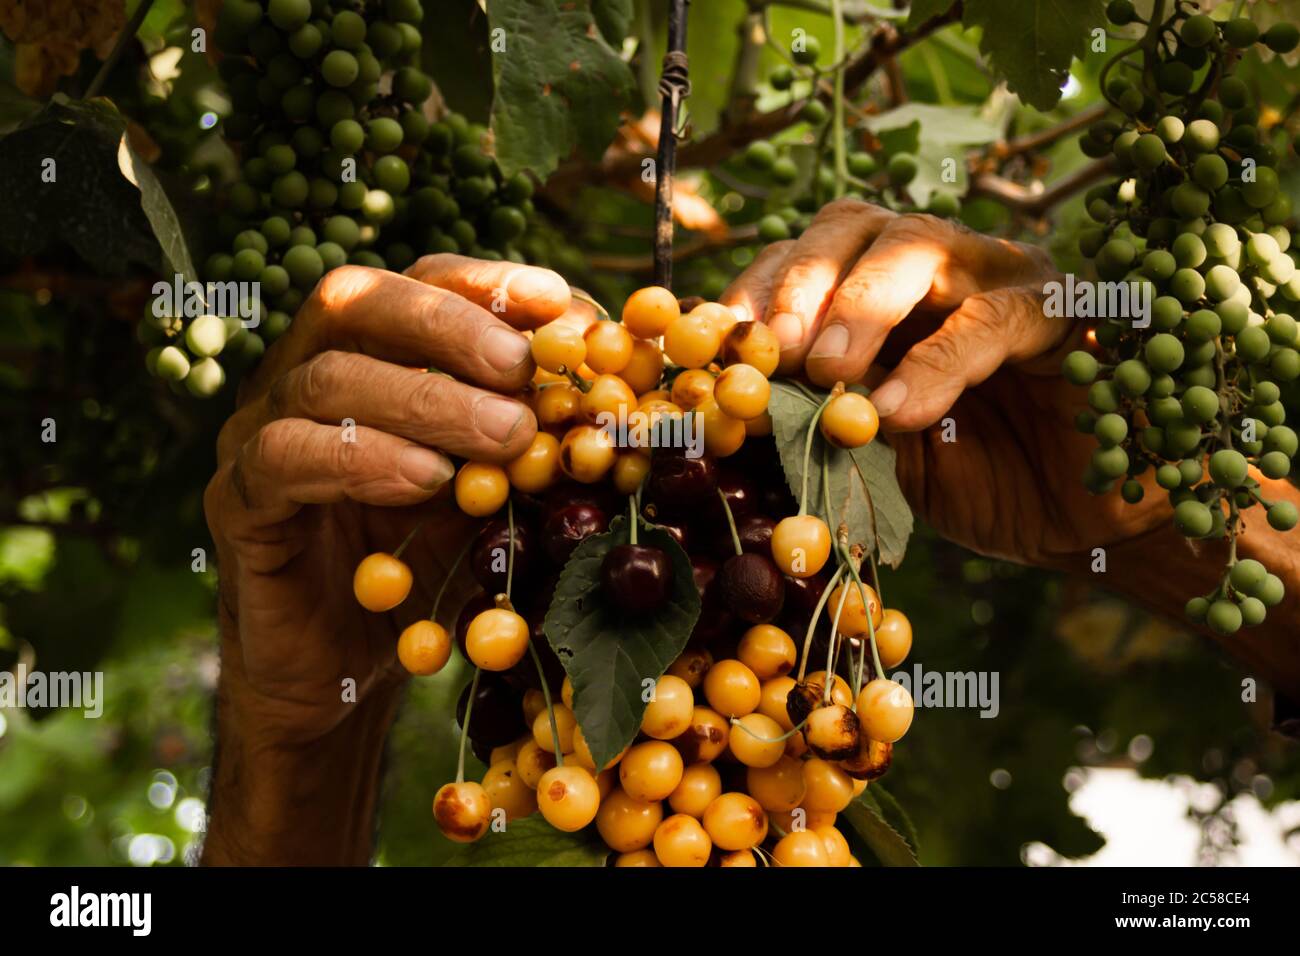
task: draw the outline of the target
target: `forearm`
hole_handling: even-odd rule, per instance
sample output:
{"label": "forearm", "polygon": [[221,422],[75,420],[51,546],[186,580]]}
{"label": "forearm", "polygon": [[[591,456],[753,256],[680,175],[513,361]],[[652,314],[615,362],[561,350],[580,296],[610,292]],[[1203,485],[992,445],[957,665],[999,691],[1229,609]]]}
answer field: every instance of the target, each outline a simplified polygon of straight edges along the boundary
{"label": "forearm", "polygon": [[367,865],[371,858],[385,740],[399,703],[399,692],[392,688],[374,690],[353,706],[355,710],[331,730],[311,741],[290,741],[268,729],[276,721],[267,719],[265,700],[254,701],[234,654],[223,654],[223,675],[218,689],[216,749],[209,807],[209,826],[201,861],[206,865]]}
{"label": "forearm", "polygon": [[[1265,622],[1224,637],[1205,626],[1196,629],[1219,643],[1247,669],[1248,675],[1266,682],[1293,701],[1300,701],[1300,534],[1276,531],[1268,525],[1262,508],[1257,506],[1242,513],[1247,530],[1237,538],[1237,557],[1257,559],[1282,580],[1287,594],[1282,603],[1268,610]],[[1164,614],[1184,621],[1184,605],[1191,596],[1213,592],[1221,579],[1230,553],[1227,541],[1193,542],[1183,537],[1168,521],[1162,521],[1146,534],[1107,548],[1107,568],[1104,585]],[[1300,503],[1300,494],[1288,482],[1264,480],[1263,496],[1270,501],[1284,499]],[[1076,571],[1086,571],[1088,555],[1082,555]]]}

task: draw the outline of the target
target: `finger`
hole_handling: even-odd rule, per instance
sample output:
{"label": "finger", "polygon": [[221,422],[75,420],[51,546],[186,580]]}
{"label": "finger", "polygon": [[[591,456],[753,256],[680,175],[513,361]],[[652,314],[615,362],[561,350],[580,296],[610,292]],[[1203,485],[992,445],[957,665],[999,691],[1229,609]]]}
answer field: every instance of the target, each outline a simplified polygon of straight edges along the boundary
{"label": "finger", "polygon": [[835,293],[815,342],[808,351],[807,372],[812,380],[824,385],[859,380],[878,353],[890,331],[919,306],[944,312],[958,307],[968,296],[991,289],[1026,284],[1051,272],[1050,260],[1039,250],[1020,244],[984,236],[956,223],[926,214],[910,214],[894,218],[849,272]]}
{"label": "finger", "polygon": [[393,435],[365,427],[346,429],[298,419],[277,419],[258,430],[229,465],[226,486],[241,507],[235,511],[258,523],[273,523],[289,519],[301,506],[336,503],[348,499],[375,506],[409,506],[428,500],[454,476],[451,462],[441,454]]}
{"label": "finger", "polygon": [[252,384],[251,395],[261,394],[277,378],[318,353],[332,349],[361,352],[383,360],[409,366],[432,366],[484,387],[503,392],[519,391],[530,381],[534,369],[527,339],[500,319],[457,294],[388,271],[346,265],[330,272],[320,281],[285,336],[269,353]]}
{"label": "finger", "polygon": [[461,383],[443,375],[405,368],[355,353],[327,350],[278,379],[260,400],[261,408],[249,410],[263,422],[281,418],[299,418],[337,425],[345,419],[471,460],[505,462],[525,452],[536,432],[536,421],[530,409],[522,402]]}
{"label": "finger", "polygon": [[854,199],[839,199],[823,207],[787,255],[775,280],[766,312],[766,321],[783,347],[778,371],[785,373],[800,371],[810,343],[835,290],[847,272],[895,216],[891,211]]}
{"label": "finger", "polygon": [[994,290],[969,296],[935,333],[915,345],[871,397],[886,429],[894,431],[916,431],[933,425],[949,411],[965,389],[983,382],[1004,364],[1026,362],[1053,348],[1072,331],[1070,324],[1052,320],[1043,316],[1043,291],[1032,286]]}
{"label": "finger", "polygon": [[451,254],[435,254],[422,257],[403,273],[424,283],[440,287],[461,296],[500,317],[517,329],[531,329],[545,324],[565,313],[571,302],[570,288],[562,277],[551,270],[508,262],[482,260]]}
{"label": "finger", "polygon": [[755,259],[727,288],[718,301],[734,310],[742,321],[760,321],[765,317],[773,283],[786,257],[796,244],[795,240],[784,240],[767,245]]}

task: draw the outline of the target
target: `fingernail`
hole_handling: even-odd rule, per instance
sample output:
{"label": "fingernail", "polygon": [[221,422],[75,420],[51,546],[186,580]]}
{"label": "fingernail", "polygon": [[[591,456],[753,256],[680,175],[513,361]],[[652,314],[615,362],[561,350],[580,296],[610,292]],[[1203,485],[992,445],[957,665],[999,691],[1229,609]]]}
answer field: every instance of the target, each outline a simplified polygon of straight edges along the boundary
{"label": "fingernail", "polygon": [[803,321],[793,313],[783,312],[775,314],[768,324],[778,340],[783,351],[799,347],[802,342],[804,332]]}
{"label": "fingernail", "polygon": [[809,358],[821,358],[836,359],[844,357],[847,353],[849,342],[849,333],[843,325],[832,325],[823,330],[816,340],[810,352]]}
{"label": "fingernail", "polygon": [[510,301],[521,304],[544,295],[558,296],[563,280],[553,273],[538,269],[525,268],[513,274],[506,283]]}
{"label": "fingernail", "polygon": [[487,362],[496,370],[503,373],[512,371],[528,359],[530,351],[529,343],[524,337],[504,327],[492,326],[484,333],[482,341],[482,353]]}
{"label": "fingernail", "polygon": [[897,412],[906,400],[908,393],[908,389],[905,383],[897,379],[891,379],[870,394],[870,399],[880,417],[885,418]]}
{"label": "fingernail", "polygon": [[480,433],[504,445],[511,437],[523,419],[524,407],[519,403],[507,399],[490,396],[484,396],[476,402],[474,410],[475,426]]}
{"label": "fingernail", "polygon": [[413,446],[403,450],[399,458],[398,469],[401,476],[410,483],[427,490],[434,490],[447,482],[452,476],[452,468],[445,458],[425,448]]}

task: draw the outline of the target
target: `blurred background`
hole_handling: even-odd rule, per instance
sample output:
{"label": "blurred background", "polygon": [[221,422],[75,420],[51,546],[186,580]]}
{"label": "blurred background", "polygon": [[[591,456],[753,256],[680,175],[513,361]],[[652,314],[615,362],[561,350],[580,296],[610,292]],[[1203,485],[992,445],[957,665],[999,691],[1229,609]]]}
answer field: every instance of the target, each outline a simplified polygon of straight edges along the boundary
{"label": "blurred background", "polygon": [[[104,716],[0,708],[0,865],[181,865],[193,859],[202,834],[211,749],[212,695],[218,673],[214,619],[216,568],[192,571],[193,549],[211,548],[200,505],[217,431],[234,404],[232,387],[206,403],[179,396],[143,372],[143,348],[132,333],[153,274],[134,260],[115,269],[57,242],[37,255],[0,254],[0,669],[104,672]],[[972,709],[922,710],[885,783],[911,817],[925,865],[1300,864],[1300,761],[1295,744],[1269,731],[1273,705],[1265,688],[1254,703],[1242,701],[1242,674],[1208,643],[1079,582],[971,555],[919,529],[901,570],[883,574],[887,599],[908,612],[916,632],[912,663],[930,670],[998,672],[1001,709],[993,720]],[[218,124],[231,106],[208,59],[182,50],[197,10],[179,0],[156,3],[105,89],[154,146],[149,158],[180,210],[199,210],[232,161]],[[552,265],[615,311],[628,291],[647,281],[652,220],[644,197],[578,172],[564,191],[540,194],[529,259]],[[390,742],[377,861],[389,865],[437,865],[451,851],[430,820],[432,792],[454,772],[456,729],[451,705],[467,676],[450,667],[436,678],[414,682]],[[1068,120],[1098,101],[1095,67],[1077,64],[1060,105],[1045,115],[1008,96],[980,59],[977,32],[953,25],[905,54],[863,95],[887,100],[903,88],[911,98],[980,119],[994,138],[1031,133]],[[756,253],[754,224],[773,201],[734,158],[684,176],[682,191],[701,217],[683,230],[697,246],[678,266],[676,292],[714,296]],[[14,128],[55,88],[85,89],[104,36],[32,50],[0,36],[0,133]],[[692,133],[700,136],[721,123],[748,6],[741,0],[710,0],[691,9]],[[1049,209],[1022,208],[973,194],[963,197],[962,219],[977,229],[1048,243],[1063,268],[1071,268],[1082,215],[1077,193]],[[1025,189],[1067,175],[1085,161],[1072,137],[994,164],[996,174]],[[772,8],[773,31],[805,26],[829,49],[831,25],[815,4]],[[446,101],[475,121],[484,121],[491,92],[438,77]],[[1262,99],[1280,94],[1288,66],[1276,60],[1247,75]],[[922,152],[945,125],[906,124],[883,134]],[[637,4],[635,22],[645,40],[662,45],[663,24],[648,4]],[[812,167],[818,154],[808,127],[795,126],[781,136]],[[136,3],[94,2],[81,10],[130,14]],[[47,416],[59,422],[57,444],[36,439]],[[787,95],[760,87],[754,105],[763,110]],[[655,73],[641,70],[642,94],[652,103]],[[206,239],[200,226],[191,237],[198,260]],[[1300,199],[1293,169],[1283,182]]]}

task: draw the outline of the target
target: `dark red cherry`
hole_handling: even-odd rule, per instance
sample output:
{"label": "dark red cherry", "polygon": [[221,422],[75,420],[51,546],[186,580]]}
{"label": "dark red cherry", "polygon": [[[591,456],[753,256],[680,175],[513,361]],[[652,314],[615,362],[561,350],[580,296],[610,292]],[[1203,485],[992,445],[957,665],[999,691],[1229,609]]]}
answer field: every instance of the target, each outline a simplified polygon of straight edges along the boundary
{"label": "dark red cherry", "polygon": [[771,540],[776,521],[768,516],[759,514],[754,514],[743,517],[737,521],[737,531],[743,552],[767,555],[771,554]]}
{"label": "dark red cherry", "polygon": [[[490,748],[507,744],[521,736],[526,730],[523,717],[522,694],[510,685],[503,674],[482,671],[470,719],[469,735],[471,739]],[[458,725],[463,725],[471,684],[466,685],[458,698],[456,717]]]}
{"label": "dark red cherry", "polygon": [[[485,524],[473,544],[470,555],[470,569],[475,579],[484,590],[493,595],[506,592],[510,535],[507,519],[494,519]],[[529,523],[517,522],[515,526],[513,579],[515,585],[522,586],[531,573],[536,562],[536,534]]]}
{"label": "dark red cherry", "polygon": [[612,548],[602,562],[601,577],[603,592],[607,602],[623,611],[635,614],[652,613],[666,603],[672,588],[672,566],[667,554],[660,548],[647,545],[620,544]]}
{"label": "dark red cherry", "polygon": [[653,519],[647,519],[656,524],[673,538],[683,550],[687,550],[692,538],[688,525],[683,522],[673,522],[661,523],[653,521]]}
{"label": "dark red cherry", "polygon": [[691,559],[693,579],[702,601],[701,612],[692,632],[692,641],[710,647],[717,641],[726,636],[734,629],[735,617],[722,599],[718,578],[720,566],[714,559],[703,555],[693,555]]}
{"label": "dark red cherry", "polygon": [[[738,521],[741,517],[756,513],[759,506],[759,494],[754,484],[744,476],[732,470],[726,470],[719,473],[717,489],[726,497],[728,506],[734,519]],[[721,510],[721,501],[714,510],[725,523],[725,518]]]}
{"label": "dark red cherry", "polygon": [[647,482],[647,496],[656,506],[659,517],[687,514],[715,496],[717,485],[717,468],[714,459],[707,455],[695,458],[687,456],[684,449],[659,449],[652,455],[650,472]]}
{"label": "dark red cherry", "polygon": [[745,553],[731,557],[723,565],[718,578],[723,599],[732,612],[738,617],[753,624],[770,622],[779,614],[784,603],[785,595],[783,575],[770,558],[760,554]]}
{"label": "dark red cherry", "polygon": [[[562,664],[549,643],[543,628],[546,608],[542,607],[526,615],[530,628],[530,638],[538,653],[548,685],[553,691],[558,693],[566,673]],[[531,653],[526,653],[524,657],[505,674],[512,685],[523,691],[532,688],[539,689],[541,685],[536,666]]]}
{"label": "dark red cherry", "polygon": [[577,502],[554,510],[547,519],[542,532],[542,544],[548,560],[557,567],[563,566],[578,545],[589,536],[607,531],[608,519],[604,510],[589,502]]}

